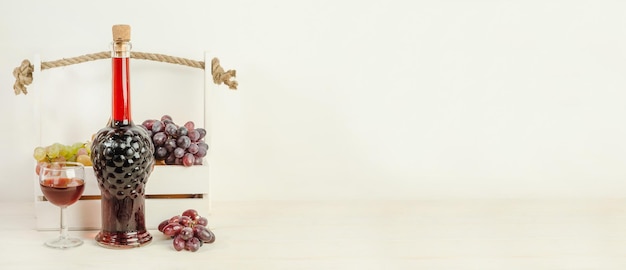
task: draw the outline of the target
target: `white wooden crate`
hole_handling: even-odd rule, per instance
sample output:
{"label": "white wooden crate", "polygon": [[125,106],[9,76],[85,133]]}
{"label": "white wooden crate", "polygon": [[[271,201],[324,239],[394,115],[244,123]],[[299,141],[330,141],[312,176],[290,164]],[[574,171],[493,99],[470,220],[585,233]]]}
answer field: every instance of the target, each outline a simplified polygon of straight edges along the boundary
{"label": "white wooden crate", "polygon": [[[154,229],[163,220],[190,208],[196,209],[203,215],[210,215],[209,170],[208,157],[211,151],[211,109],[212,93],[215,88],[210,71],[210,60],[214,57],[208,53],[204,53],[205,61],[209,67],[203,71],[187,67],[171,67],[175,65],[131,59],[131,105],[133,120],[136,125],[149,118],[159,118],[164,114],[171,114],[175,123],[182,124],[189,120],[195,121],[197,127],[204,127],[207,131],[205,141],[210,147],[202,165],[188,167],[169,165],[156,165],[146,185],[146,222],[148,229]],[[34,81],[29,90],[29,95],[37,95],[35,105],[35,128],[39,135],[39,140],[32,147],[49,145],[55,142],[66,144],[89,140],[92,134],[104,127],[111,112],[110,60],[100,60],[41,72],[39,56],[35,56],[31,61],[35,66]],[[67,209],[69,227],[73,230],[99,229],[101,225],[100,192],[92,167],[86,167],[86,184],[83,198]],[[36,218],[36,228],[40,230],[51,230],[59,228],[59,208],[44,200],[34,169],[36,163],[33,158],[34,195]],[[177,85],[180,89],[167,89]]]}

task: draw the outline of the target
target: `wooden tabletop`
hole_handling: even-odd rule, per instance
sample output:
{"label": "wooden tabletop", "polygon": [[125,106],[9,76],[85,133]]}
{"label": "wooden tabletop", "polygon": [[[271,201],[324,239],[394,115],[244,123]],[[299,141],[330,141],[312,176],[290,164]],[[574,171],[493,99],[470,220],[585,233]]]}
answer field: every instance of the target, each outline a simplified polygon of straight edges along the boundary
{"label": "wooden tabletop", "polygon": [[69,250],[56,250],[45,247],[42,242],[58,235],[57,231],[35,231],[33,226],[35,217],[32,203],[0,203],[0,240],[0,269],[120,269],[124,267],[139,267],[145,269],[494,269],[626,269],[626,199],[501,199],[479,200],[367,201],[277,201],[215,202],[208,223],[218,239],[212,244],[205,244],[198,252],[174,251],[170,240],[153,230],[154,241],[147,246],[128,250],[112,250],[97,246],[93,239],[96,231],[70,231],[73,235],[83,237],[85,245]]}

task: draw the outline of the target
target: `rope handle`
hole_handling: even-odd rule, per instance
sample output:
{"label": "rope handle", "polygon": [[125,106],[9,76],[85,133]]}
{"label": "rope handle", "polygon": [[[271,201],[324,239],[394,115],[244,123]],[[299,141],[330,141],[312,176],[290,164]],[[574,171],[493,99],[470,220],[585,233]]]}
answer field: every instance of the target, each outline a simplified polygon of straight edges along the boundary
{"label": "rope handle", "polygon": [[[131,52],[131,58],[147,60],[183,65],[195,68],[205,69],[205,63],[202,61],[197,61],[184,58],[153,53],[135,52]],[[33,76],[34,66],[26,59],[22,61],[21,65],[13,70],[13,75],[16,80],[13,87],[15,95],[23,94],[27,95],[27,86],[33,82]],[[58,60],[45,62],[41,62],[41,70],[72,65],[91,61],[110,58],[110,51],[101,52],[83,55],[71,58],[65,58]],[[225,70],[221,67],[219,59],[216,57],[211,60],[211,71],[214,83],[218,85],[224,84],[233,90],[237,90],[238,82],[234,79],[236,76],[236,70]]]}

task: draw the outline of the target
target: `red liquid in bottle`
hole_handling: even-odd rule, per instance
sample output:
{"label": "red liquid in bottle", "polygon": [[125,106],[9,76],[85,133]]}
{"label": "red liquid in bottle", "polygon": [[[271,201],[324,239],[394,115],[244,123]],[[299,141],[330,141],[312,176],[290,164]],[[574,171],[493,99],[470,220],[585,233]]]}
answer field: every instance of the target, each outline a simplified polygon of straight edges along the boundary
{"label": "red liquid in bottle", "polygon": [[81,196],[84,190],[84,180],[80,179],[72,178],[56,178],[52,179],[47,179],[40,183],[41,190],[48,201],[57,206],[62,207],[66,207],[75,203]]}
{"label": "red liquid in bottle", "polygon": [[112,58],[112,80],[113,88],[117,92],[113,94],[112,111],[112,120],[124,125],[130,124],[131,119],[130,98],[130,83],[128,73],[129,75],[129,58],[119,57],[121,58]]}

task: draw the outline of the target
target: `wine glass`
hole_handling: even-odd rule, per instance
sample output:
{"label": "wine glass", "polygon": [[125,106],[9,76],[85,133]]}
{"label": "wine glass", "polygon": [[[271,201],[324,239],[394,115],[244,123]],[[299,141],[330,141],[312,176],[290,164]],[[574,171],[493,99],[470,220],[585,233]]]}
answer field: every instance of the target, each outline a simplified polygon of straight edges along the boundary
{"label": "wine glass", "polygon": [[44,164],[39,171],[39,181],[42,192],[46,199],[53,204],[60,207],[60,236],[45,243],[48,247],[63,249],[79,246],[84,243],[81,239],[73,238],[68,235],[66,208],[76,202],[81,196],[84,190],[84,182],[85,176],[84,167],[81,163],[73,162],[54,162]]}

